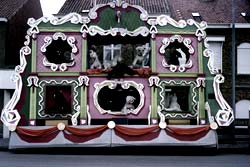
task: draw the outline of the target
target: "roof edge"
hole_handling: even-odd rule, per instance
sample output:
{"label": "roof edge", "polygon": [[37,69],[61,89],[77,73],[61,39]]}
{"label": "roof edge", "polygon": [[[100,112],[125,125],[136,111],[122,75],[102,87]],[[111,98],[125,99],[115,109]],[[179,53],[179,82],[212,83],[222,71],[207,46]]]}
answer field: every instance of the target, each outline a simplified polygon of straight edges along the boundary
{"label": "roof edge", "polygon": [[[233,27],[233,25],[232,27],[233,23],[218,23],[220,24],[216,23],[208,23],[208,29],[229,29]],[[235,28],[250,28],[250,23],[235,23]]]}

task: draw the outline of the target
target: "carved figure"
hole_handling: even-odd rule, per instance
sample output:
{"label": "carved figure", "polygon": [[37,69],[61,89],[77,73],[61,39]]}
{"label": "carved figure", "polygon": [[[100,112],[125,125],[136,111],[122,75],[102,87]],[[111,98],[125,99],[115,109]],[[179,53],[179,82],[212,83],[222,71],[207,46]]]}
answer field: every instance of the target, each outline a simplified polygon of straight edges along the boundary
{"label": "carved figure", "polygon": [[169,100],[170,103],[167,109],[165,110],[168,111],[182,111],[179,104],[178,103],[177,99],[178,99],[175,93],[174,95],[170,96],[166,99],[168,103]]}
{"label": "carved figure", "polygon": [[96,68],[101,69],[102,67],[102,66],[99,60],[97,53],[93,50],[91,48],[90,53],[90,58],[93,60],[91,61],[92,63],[90,67],[91,69],[95,69]]}
{"label": "carved figure", "polygon": [[131,96],[127,96],[126,98],[126,102],[124,106],[121,111],[123,114],[127,114],[130,112],[128,111],[134,110],[134,105],[133,104],[135,100],[135,97]]}
{"label": "carved figure", "polygon": [[134,67],[139,66],[139,67],[143,67],[148,63],[149,59],[149,54],[151,49],[149,45],[149,43],[147,43],[144,45],[136,47],[136,50],[137,54],[134,59],[132,66]]}
{"label": "carved figure", "polygon": [[179,65],[180,66],[185,66],[187,60],[186,55],[181,49],[181,48],[175,50],[180,53],[181,57],[178,57]]}

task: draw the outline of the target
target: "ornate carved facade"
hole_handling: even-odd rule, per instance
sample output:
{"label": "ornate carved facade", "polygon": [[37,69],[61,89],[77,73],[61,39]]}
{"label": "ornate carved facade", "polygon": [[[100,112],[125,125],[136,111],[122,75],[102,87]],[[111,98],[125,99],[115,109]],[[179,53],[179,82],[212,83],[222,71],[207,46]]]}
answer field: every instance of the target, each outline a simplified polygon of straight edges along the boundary
{"label": "ornate carved facade", "polygon": [[[50,18],[44,17],[36,20],[32,18],[28,20],[29,27],[23,47],[20,52],[20,65],[16,67],[14,79],[16,83],[16,89],[12,98],[2,111],[1,119],[13,134],[11,139],[16,138],[21,146],[25,148],[25,142],[34,143],[35,139],[28,140],[32,134],[38,134],[40,127],[45,135],[46,126],[57,126],[60,132],[55,129],[47,129],[50,134],[63,133],[67,141],[53,144],[67,144],[71,142],[85,144],[85,131],[94,138],[88,140],[100,145],[92,135],[98,135],[107,138],[107,145],[113,143],[125,145],[131,142],[147,145],[148,137],[154,134],[148,145],[158,144],[157,138],[161,138],[164,142],[159,144],[165,145],[169,144],[178,138],[162,131],[175,127],[172,131],[189,131],[190,139],[186,140],[180,139],[180,144],[184,145],[193,141],[192,136],[196,135],[201,136],[194,140],[199,140],[205,145],[217,145],[215,129],[219,126],[229,126],[234,118],[232,110],[224,99],[220,90],[220,84],[224,83],[224,78],[213,62],[214,58],[213,52],[208,48],[205,30],[207,26],[206,22],[197,22],[191,19],[177,21],[166,15],[161,15],[157,17],[152,17],[140,6],[132,5],[122,1],[116,1],[105,4],[98,4],[88,12],[88,17],[75,13],[71,13],[61,18],[56,17]],[[115,133],[117,140],[111,142],[110,133]],[[49,145],[51,140],[46,142],[41,141],[39,146]],[[11,146],[15,148],[20,147],[14,142]],[[132,136],[135,138],[131,141],[126,139]],[[181,138],[185,134],[178,134]],[[55,135],[53,139],[61,137]],[[79,140],[75,139],[78,134]]]}

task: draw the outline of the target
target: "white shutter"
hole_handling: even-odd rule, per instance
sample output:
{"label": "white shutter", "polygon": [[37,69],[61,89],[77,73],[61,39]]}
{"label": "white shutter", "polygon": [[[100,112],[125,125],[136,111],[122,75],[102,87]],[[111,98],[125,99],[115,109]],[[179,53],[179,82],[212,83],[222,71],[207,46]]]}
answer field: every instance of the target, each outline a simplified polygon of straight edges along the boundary
{"label": "white shutter", "polygon": [[218,69],[222,72],[222,66],[223,51],[222,53],[223,49],[223,42],[225,41],[225,37],[223,36],[208,36],[207,38],[209,46],[209,50],[210,49],[213,51],[214,55],[214,59],[213,66]]}
{"label": "white shutter", "polygon": [[217,42],[219,41],[214,42],[210,41],[212,42],[209,42],[209,49],[211,49],[213,51],[214,55],[214,60],[213,65],[216,69],[220,69],[222,72],[222,49],[223,43],[221,42]]}
{"label": "white shutter", "polygon": [[250,57],[250,43],[244,43],[240,44],[237,48],[237,74],[250,74],[250,65],[249,61]]}

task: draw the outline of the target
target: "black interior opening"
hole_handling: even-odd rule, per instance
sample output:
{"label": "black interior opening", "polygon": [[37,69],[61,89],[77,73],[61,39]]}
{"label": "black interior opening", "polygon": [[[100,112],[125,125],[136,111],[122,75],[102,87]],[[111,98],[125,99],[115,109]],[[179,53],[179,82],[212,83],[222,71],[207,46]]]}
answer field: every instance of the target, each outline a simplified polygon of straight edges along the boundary
{"label": "black interior opening", "polygon": [[133,103],[134,108],[137,108],[140,102],[140,95],[137,89],[132,86],[131,86],[127,89],[123,89],[119,83],[115,89],[111,89],[107,86],[104,87],[99,91],[97,99],[98,99],[98,102],[101,108],[105,110],[110,110],[113,112],[120,112],[126,103],[126,97],[128,96],[132,96],[136,99],[135,100]]}
{"label": "black interior opening", "polygon": [[189,96],[190,88],[189,86],[166,86],[165,89],[165,107],[168,108],[170,107],[172,97],[175,96],[177,97],[177,101],[180,106],[180,108],[183,112],[184,111],[188,112],[189,110],[189,100],[190,94]]}
{"label": "black interior opening", "polygon": [[186,55],[186,63],[187,63],[190,57],[189,49],[182,43],[179,43],[177,39],[175,41],[170,43],[168,47],[166,48],[165,53],[165,58],[167,63],[169,64],[176,65],[180,65],[178,59],[182,57],[180,53],[175,49],[181,49]]}
{"label": "black interior opening", "polygon": [[50,63],[58,64],[67,63],[71,63],[73,60],[72,55],[71,57],[72,50],[71,46],[68,44],[66,40],[63,40],[59,38],[58,40],[53,40],[51,44],[48,46],[47,46],[46,50],[45,55],[47,59]]}
{"label": "black interior opening", "polygon": [[46,86],[45,101],[45,114],[52,115],[59,114],[57,115],[62,115],[71,114],[72,112],[72,100],[73,102],[72,95],[72,90],[71,86],[54,86],[50,85],[52,86]]}
{"label": "black interior opening", "polygon": [[[121,62],[126,64],[127,66],[131,66],[135,57],[137,54],[141,54],[140,51],[139,51],[135,49],[139,46],[145,45],[146,43],[150,44],[150,36],[145,37],[141,36],[132,37],[130,36],[124,36],[126,37],[119,36],[115,36],[115,37],[110,35],[104,36],[97,35],[93,36],[88,37],[88,59],[89,63],[88,68],[90,68],[90,64],[92,63],[91,59],[89,55],[90,54],[90,50],[94,50],[97,54],[99,60],[103,65],[104,47],[112,44],[115,45],[121,45],[121,50],[120,48],[119,54],[122,58]],[[150,66],[150,57],[144,64],[144,66]],[[116,51],[113,52],[117,52],[117,49]]]}

